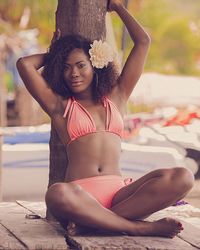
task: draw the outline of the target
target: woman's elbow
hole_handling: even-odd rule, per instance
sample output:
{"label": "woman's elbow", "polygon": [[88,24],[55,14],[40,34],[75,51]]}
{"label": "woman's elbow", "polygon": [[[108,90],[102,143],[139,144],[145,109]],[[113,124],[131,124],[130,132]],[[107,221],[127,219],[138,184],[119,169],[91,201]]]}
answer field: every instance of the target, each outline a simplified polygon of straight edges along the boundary
{"label": "woman's elbow", "polygon": [[26,57],[21,57],[17,60],[16,65],[17,69],[20,75],[25,71],[23,70],[25,70],[30,67],[30,66],[27,60],[26,61]]}
{"label": "woman's elbow", "polygon": [[25,62],[23,61],[25,61],[23,57],[21,57],[17,60],[16,65],[17,69],[20,73],[20,71],[24,66]]}
{"label": "woman's elbow", "polygon": [[151,42],[151,38],[148,33],[145,33],[144,37],[141,39],[140,43],[146,45],[146,46],[150,46]]}

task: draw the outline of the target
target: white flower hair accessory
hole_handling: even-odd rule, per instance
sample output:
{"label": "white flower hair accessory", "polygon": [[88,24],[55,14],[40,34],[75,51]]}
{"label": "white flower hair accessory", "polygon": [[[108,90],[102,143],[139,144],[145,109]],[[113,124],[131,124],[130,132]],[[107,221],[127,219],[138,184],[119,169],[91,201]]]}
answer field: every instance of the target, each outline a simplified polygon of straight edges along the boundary
{"label": "white flower hair accessory", "polygon": [[89,50],[90,58],[91,62],[93,67],[100,68],[107,67],[108,63],[113,61],[116,56],[114,51],[112,49],[110,45],[106,42],[102,42],[102,40],[97,41],[96,39],[91,45],[90,43],[91,49]]}

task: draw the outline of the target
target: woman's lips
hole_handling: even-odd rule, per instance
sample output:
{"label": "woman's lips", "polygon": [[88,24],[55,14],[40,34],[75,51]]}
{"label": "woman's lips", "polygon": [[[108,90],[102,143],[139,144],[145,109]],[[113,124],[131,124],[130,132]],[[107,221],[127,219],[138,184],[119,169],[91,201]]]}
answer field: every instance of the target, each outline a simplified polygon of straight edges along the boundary
{"label": "woman's lips", "polygon": [[82,84],[82,81],[73,81],[75,82],[71,82],[71,86],[74,87],[78,86]]}

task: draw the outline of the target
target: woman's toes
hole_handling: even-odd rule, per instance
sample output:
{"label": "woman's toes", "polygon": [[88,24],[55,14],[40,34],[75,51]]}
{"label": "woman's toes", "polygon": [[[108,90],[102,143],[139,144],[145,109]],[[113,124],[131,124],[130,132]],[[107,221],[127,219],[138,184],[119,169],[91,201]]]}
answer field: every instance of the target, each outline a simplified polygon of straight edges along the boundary
{"label": "woman's toes", "polygon": [[67,228],[67,233],[70,235],[76,235],[77,231],[76,233],[76,224],[72,222],[69,222]]}

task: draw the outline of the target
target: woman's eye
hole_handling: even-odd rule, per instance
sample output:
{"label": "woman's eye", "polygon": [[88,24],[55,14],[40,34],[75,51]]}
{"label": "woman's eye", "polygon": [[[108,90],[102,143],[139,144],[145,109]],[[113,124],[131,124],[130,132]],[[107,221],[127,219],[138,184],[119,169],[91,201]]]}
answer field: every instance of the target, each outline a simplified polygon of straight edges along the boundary
{"label": "woman's eye", "polygon": [[71,68],[69,66],[65,66],[64,69],[66,71],[67,71]]}
{"label": "woman's eye", "polygon": [[79,68],[81,68],[85,67],[85,64],[79,64]]}

